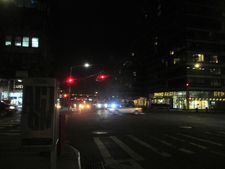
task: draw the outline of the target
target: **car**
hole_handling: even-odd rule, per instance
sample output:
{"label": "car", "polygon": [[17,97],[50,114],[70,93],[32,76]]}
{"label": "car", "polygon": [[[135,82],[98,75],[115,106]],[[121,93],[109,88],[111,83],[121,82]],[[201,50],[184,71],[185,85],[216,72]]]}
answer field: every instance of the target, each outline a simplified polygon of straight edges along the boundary
{"label": "car", "polygon": [[120,106],[116,106],[118,107],[113,107],[112,109],[112,107],[108,109],[110,112],[115,113],[131,113],[138,114],[143,113],[143,109],[139,107],[130,107]]}
{"label": "car", "polygon": [[0,117],[3,117],[7,115],[11,115],[12,113],[16,112],[16,106],[8,104],[4,103],[6,102],[1,101],[0,104]]}

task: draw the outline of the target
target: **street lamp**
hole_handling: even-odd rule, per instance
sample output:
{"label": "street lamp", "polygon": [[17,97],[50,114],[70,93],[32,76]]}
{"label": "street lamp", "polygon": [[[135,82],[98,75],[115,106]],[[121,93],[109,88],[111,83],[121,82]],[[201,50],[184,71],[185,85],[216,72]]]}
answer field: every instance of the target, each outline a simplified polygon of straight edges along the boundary
{"label": "street lamp", "polygon": [[[68,99],[70,99],[71,93],[71,87],[74,82],[73,76],[72,77],[73,68],[80,67],[89,68],[91,65],[88,63],[83,63],[85,64],[81,65],[70,66],[70,71],[68,80],[69,78],[71,81],[72,82],[68,81],[69,86],[68,84],[69,88],[69,92],[68,90],[69,95]],[[73,80],[71,80],[72,78]]]}

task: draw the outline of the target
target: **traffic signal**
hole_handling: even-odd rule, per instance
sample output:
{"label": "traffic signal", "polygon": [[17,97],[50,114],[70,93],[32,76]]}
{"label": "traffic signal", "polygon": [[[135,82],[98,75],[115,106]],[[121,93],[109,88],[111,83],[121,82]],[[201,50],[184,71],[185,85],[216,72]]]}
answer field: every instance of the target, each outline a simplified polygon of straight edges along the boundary
{"label": "traffic signal", "polygon": [[66,80],[67,85],[73,85],[75,82],[75,78],[71,77],[68,77]]}
{"label": "traffic signal", "polygon": [[108,75],[104,74],[99,74],[96,79],[96,81],[103,81],[107,79],[108,77]]}

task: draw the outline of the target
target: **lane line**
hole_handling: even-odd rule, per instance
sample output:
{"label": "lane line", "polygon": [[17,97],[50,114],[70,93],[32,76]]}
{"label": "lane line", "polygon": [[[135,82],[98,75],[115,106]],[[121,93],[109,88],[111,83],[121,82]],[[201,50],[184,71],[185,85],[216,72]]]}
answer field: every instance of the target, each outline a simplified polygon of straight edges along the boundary
{"label": "lane line", "polygon": [[173,136],[165,134],[166,137],[179,141],[184,142],[186,142],[192,145],[201,149],[207,150],[206,149],[208,148],[206,147],[202,145],[201,145],[191,142],[188,141],[183,139],[177,138]]}
{"label": "lane line", "polygon": [[112,157],[108,150],[101,140],[100,141],[99,137],[94,137],[94,141],[98,148],[106,164],[110,164],[115,163],[115,161]]}
{"label": "lane line", "polygon": [[127,154],[135,160],[139,161],[140,160],[144,160],[144,158],[140,156],[140,155],[135,152],[128,146],[116,137],[114,136],[110,136],[110,138],[122,148]]}
{"label": "lane line", "polygon": [[164,157],[171,157],[171,154],[165,152],[161,152],[156,148],[149,144],[134,136],[130,135],[127,136],[141,145],[147,148],[160,155]]}
{"label": "lane line", "polygon": [[185,153],[189,154],[193,154],[196,153],[192,151],[185,148],[179,148],[176,146],[175,146],[172,144],[166,141],[160,139],[156,137],[150,136],[151,138],[156,140],[157,141],[161,142],[161,143],[173,148],[177,149],[182,152]]}
{"label": "lane line", "polygon": [[215,142],[213,141],[200,138],[192,136],[186,134],[178,133],[178,135],[182,136],[196,140],[207,143],[219,146],[223,147],[224,145],[220,143]]}

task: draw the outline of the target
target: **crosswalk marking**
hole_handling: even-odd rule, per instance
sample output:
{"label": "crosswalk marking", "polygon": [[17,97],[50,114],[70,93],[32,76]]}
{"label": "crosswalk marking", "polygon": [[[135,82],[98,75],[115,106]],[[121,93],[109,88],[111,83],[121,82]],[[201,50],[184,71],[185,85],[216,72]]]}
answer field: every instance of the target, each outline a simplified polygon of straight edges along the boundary
{"label": "crosswalk marking", "polygon": [[206,150],[208,148],[206,147],[202,145],[201,145],[191,142],[188,141],[183,139],[177,138],[176,137],[165,134],[166,137],[171,138],[178,141],[185,142],[189,143],[189,144],[199,148],[202,149]]}
{"label": "crosswalk marking", "polygon": [[142,158],[140,155],[135,152],[129,147],[124,143],[116,137],[114,136],[110,136],[111,139],[116,143],[130,156],[135,160],[140,161],[138,160],[143,160],[143,156]]}
{"label": "crosswalk marking", "polygon": [[106,147],[99,138],[100,137],[94,137],[94,141],[96,144],[104,160],[106,164],[110,164],[115,163],[115,162],[111,155]]}
{"label": "crosswalk marking", "polygon": [[171,154],[165,152],[161,152],[156,148],[145,142],[134,136],[130,135],[128,135],[128,137],[140,144],[145,147],[148,148],[154,152],[164,157],[171,157]]}
{"label": "crosswalk marking", "polygon": [[189,154],[193,154],[196,153],[192,151],[184,148],[179,148],[178,150],[185,153]]}
{"label": "crosswalk marking", "polygon": [[224,145],[213,141],[200,138],[192,136],[186,134],[178,133],[178,135],[193,139],[203,142],[215,145],[220,146],[222,146],[223,148]]}
{"label": "crosswalk marking", "polygon": [[219,133],[206,132],[204,132],[205,134],[219,137],[224,137],[224,135]]}
{"label": "crosswalk marking", "polygon": [[[160,142],[161,143],[173,148],[177,148],[177,147],[170,143],[166,141],[160,139],[156,137],[151,136],[151,138],[155,140]],[[184,148],[178,148],[179,151],[189,154],[193,154],[196,153],[192,151]]]}

